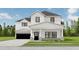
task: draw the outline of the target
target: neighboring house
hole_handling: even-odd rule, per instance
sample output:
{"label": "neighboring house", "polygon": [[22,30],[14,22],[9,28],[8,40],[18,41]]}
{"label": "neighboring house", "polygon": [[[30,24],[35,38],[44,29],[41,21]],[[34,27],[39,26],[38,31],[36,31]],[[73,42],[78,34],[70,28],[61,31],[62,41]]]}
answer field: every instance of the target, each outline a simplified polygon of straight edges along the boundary
{"label": "neighboring house", "polygon": [[27,18],[19,20],[16,22],[16,39],[26,39],[39,40],[49,39],[54,38],[63,40],[63,26],[61,22],[62,18],[60,15],[53,13],[45,11],[41,11],[43,12],[34,12],[31,16],[30,18]]}

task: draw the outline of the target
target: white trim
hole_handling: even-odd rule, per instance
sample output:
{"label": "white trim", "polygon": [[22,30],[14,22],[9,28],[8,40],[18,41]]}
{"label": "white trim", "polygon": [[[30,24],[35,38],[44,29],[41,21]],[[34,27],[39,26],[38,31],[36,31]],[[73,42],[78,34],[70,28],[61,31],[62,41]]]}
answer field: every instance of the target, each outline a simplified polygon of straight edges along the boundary
{"label": "white trim", "polygon": [[41,22],[43,23],[32,24],[34,25],[29,25],[29,27],[41,24],[48,23],[60,26],[64,26],[60,24],[57,24],[49,22]]}

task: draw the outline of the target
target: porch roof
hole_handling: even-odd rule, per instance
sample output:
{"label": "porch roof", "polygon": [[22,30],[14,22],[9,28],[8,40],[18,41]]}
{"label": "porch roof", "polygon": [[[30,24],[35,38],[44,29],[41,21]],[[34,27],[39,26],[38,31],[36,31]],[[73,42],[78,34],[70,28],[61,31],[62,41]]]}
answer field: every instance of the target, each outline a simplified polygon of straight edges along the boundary
{"label": "porch roof", "polygon": [[31,29],[63,29],[63,25],[56,24],[48,22],[44,22],[42,23],[41,23],[33,25],[30,26]]}
{"label": "porch roof", "polygon": [[21,30],[16,30],[16,33],[30,33],[30,30],[24,29],[19,29]]}

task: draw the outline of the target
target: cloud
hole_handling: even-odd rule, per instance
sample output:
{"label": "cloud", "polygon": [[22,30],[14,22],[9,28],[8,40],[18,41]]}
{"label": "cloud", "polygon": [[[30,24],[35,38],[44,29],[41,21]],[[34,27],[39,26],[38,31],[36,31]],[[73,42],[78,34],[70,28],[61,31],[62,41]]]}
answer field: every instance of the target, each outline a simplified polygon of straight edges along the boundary
{"label": "cloud", "polygon": [[75,20],[77,18],[79,17],[73,14],[77,13],[79,9],[77,8],[70,8],[67,10],[68,14],[68,19]]}
{"label": "cloud", "polygon": [[23,17],[21,15],[17,14],[13,16],[15,17],[13,18],[17,19],[21,19]]}
{"label": "cloud", "polygon": [[0,19],[13,19],[13,18],[10,14],[6,13],[0,13]]}
{"label": "cloud", "polygon": [[79,16],[72,15],[70,15],[69,14],[68,19],[77,21],[78,17]]}
{"label": "cloud", "polygon": [[68,11],[69,14],[73,14],[77,12],[78,10],[78,8],[69,8]]}
{"label": "cloud", "polygon": [[77,21],[78,20],[78,16],[75,15],[79,10],[78,8],[71,8],[67,9],[68,14],[67,19],[68,17],[68,26],[71,26],[72,24],[71,20],[72,21]]}

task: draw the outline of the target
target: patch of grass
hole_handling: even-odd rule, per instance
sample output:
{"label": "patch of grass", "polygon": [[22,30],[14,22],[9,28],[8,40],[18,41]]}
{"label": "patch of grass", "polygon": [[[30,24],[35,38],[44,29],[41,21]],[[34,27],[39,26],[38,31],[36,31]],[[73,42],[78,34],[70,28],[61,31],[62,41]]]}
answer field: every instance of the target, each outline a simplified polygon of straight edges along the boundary
{"label": "patch of grass", "polygon": [[15,37],[0,37],[0,41],[11,40],[15,39]]}
{"label": "patch of grass", "polygon": [[64,37],[64,41],[59,40],[57,41],[56,41],[52,39],[45,40],[41,41],[31,41],[23,45],[24,46],[79,46],[79,37]]}

